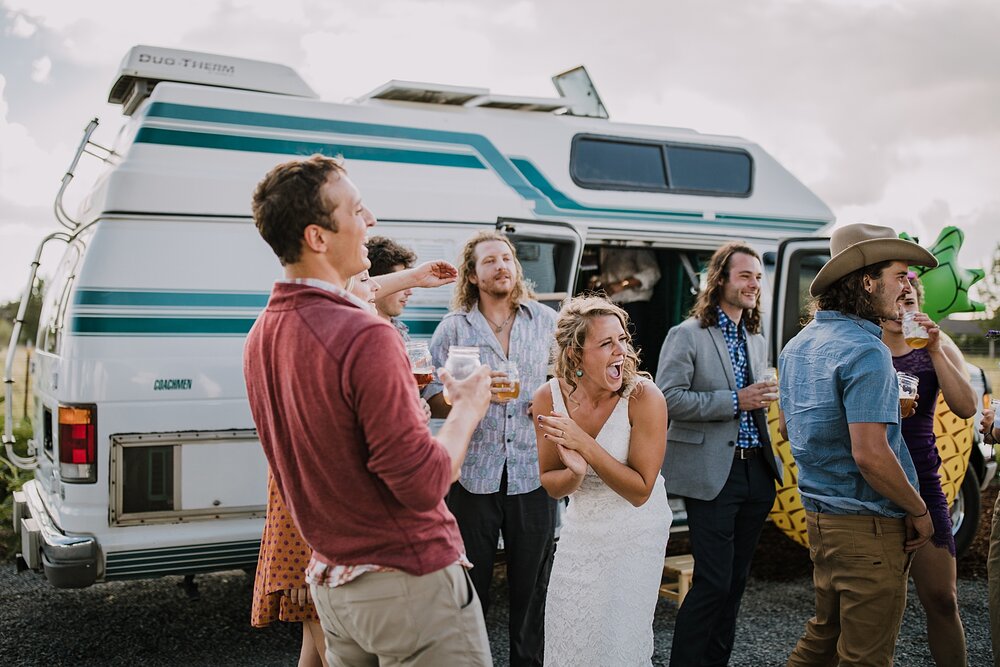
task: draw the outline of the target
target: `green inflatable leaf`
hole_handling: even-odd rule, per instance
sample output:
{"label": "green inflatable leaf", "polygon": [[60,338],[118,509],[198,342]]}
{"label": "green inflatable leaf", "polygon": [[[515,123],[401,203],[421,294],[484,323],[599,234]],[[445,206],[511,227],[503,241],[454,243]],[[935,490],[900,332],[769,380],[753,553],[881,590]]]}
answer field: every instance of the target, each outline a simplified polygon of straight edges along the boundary
{"label": "green inflatable leaf", "polygon": [[[924,310],[935,322],[953,313],[985,311],[985,305],[969,298],[968,289],[986,275],[982,269],[968,269],[960,267],[958,263],[958,255],[964,240],[964,233],[956,227],[948,226],[943,229],[934,243],[928,250],[939,260],[939,266],[935,268],[912,267],[924,287]],[[899,237],[913,242],[914,238],[904,232]]]}

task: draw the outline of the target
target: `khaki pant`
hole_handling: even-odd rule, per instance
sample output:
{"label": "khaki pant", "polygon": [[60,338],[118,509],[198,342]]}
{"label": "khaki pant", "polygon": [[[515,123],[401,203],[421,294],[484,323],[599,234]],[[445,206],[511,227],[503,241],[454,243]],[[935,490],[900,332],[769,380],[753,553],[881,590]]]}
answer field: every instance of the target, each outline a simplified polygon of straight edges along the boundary
{"label": "khaki pant", "polygon": [[816,615],[807,622],[806,629],[787,662],[788,667],[843,665],[887,666],[892,664],[895,644],[905,606],[910,555],[903,551],[906,536],[904,520],[872,516],[836,515],[807,512],[807,528],[814,571]]}
{"label": "khaki pant", "polygon": [[492,663],[487,634],[479,600],[464,568],[457,564],[420,577],[400,572],[370,572],[341,587],[310,586],[325,636],[327,661],[331,667],[372,667],[401,666],[426,667],[458,666],[489,667]]}
{"label": "khaki pant", "polygon": [[988,573],[988,587],[990,627],[993,651],[993,661],[995,667],[1000,667],[1000,496],[998,496],[994,510],[991,527],[989,552],[987,565]]}

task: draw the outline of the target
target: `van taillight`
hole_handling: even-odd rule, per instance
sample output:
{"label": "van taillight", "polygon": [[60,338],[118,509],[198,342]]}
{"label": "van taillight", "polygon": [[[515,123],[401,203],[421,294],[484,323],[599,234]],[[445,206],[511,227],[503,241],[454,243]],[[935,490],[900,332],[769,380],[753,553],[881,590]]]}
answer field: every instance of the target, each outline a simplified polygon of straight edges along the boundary
{"label": "van taillight", "polygon": [[59,446],[60,476],[62,481],[72,483],[96,483],[96,407],[79,407],[59,406]]}

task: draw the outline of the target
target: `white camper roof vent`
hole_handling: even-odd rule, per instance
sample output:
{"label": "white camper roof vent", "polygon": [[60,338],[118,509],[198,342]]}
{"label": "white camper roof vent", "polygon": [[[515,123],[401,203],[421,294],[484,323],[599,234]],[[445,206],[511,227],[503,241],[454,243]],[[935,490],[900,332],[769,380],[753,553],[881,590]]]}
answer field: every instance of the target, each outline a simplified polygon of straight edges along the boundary
{"label": "white camper roof vent", "polygon": [[601,118],[608,118],[608,114],[599,97],[584,67],[581,66],[552,78],[554,83],[561,96],[552,98],[500,95],[493,94],[485,88],[452,86],[440,84],[393,80],[356,99],[359,104],[370,100],[399,101],[453,106],[491,108],[525,111],[554,113]]}
{"label": "white camper roof vent", "polygon": [[142,100],[149,96],[156,84],[162,81],[180,82],[316,99],[317,95],[294,70],[284,65],[253,60],[166,48],[138,45],[129,50],[122,62],[118,76],[109,93],[108,102],[122,105],[124,115],[131,115]]}
{"label": "white camper roof vent", "polygon": [[361,103],[371,99],[462,106],[474,99],[489,95],[489,90],[485,88],[453,86],[449,85],[395,80],[391,80],[359,98],[357,102]]}

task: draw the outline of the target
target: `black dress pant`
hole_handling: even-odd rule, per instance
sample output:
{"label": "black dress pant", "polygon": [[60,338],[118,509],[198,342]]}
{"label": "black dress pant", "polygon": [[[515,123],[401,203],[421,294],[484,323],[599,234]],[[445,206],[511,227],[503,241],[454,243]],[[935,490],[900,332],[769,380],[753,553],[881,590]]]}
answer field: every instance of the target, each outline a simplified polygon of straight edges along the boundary
{"label": "black dress pant", "polygon": [[507,475],[504,471],[499,492],[488,494],[473,494],[457,483],[453,485],[446,499],[449,508],[456,518],[464,541],[467,556],[474,566],[469,574],[482,605],[484,617],[489,609],[493,568],[499,536],[503,536],[510,601],[509,626],[510,666],[541,666],[543,662],[545,600],[554,551],[553,535],[556,515],[556,503],[542,487],[521,495],[507,495]]}
{"label": "black dress pant", "polygon": [[776,490],[774,477],[763,456],[770,456],[770,447],[766,446],[759,456],[746,460],[734,459],[728,480],[717,497],[710,501],[685,498],[688,519],[689,537],[695,564],[692,586],[678,612],[675,624],[670,661],[671,667],[711,667],[727,665],[733,648],[738,611],[761,530],[775,499]]}

